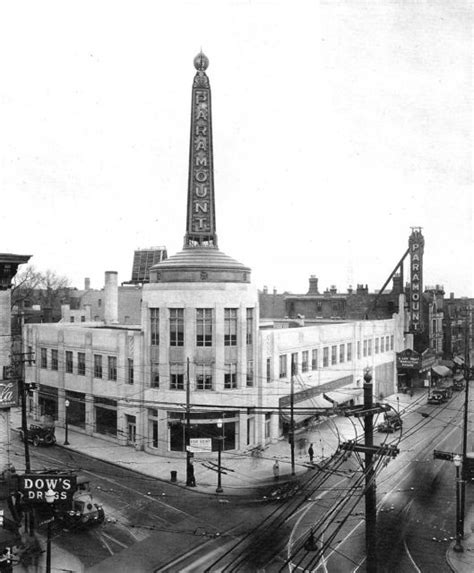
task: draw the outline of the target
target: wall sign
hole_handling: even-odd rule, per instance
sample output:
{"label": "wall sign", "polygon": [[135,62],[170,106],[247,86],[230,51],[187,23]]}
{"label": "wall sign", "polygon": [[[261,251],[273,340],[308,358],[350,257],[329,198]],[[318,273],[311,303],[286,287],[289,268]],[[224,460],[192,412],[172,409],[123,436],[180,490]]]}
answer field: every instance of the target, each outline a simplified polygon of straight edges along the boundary
{"label": "wall sign", "polygon": [[46,503],[46,499],[45,495],[47,491],[51,489],[55,492],[55,502],[65,502],[72,501],[72,497],[76,489],[76,476],[71,474],[61,475],[51,474],[53,475],[39,474],[25,474],[19,476],[19,490],[23,495],[22,503],[33,504],[41,504]]}
{"label": "wall sign", "polygon": [[0,384],[0,409],[13,407],[17,405],[17,386],[16,382],[10,381],[2,381]]}
{"label": "wall sign", "polygon": [[412,232],[409,239],[410,257],[410,283],[411,283],[409,304],[411,323],[411,331],[418,332],[422,330],[421,299],[423,288],[423,263],[424,239],[421,232],[421,228],[412,228]]}

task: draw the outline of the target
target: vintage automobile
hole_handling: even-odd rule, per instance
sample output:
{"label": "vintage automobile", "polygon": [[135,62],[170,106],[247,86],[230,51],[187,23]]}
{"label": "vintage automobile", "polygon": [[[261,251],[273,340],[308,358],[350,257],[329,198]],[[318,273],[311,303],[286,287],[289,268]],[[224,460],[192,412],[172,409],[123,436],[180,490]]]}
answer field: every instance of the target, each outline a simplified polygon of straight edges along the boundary
{"label": "vintage automobile", "polygon": [[[54,425],[36,424],[31,424],[27,431],[28,437],[28,442],[30,442],[36,447],[40,445],[45,445],[50,446],[56,444],[55,429]],[[24,442],[24,433],[23,428],[19,428],[20,439]]]}
{"label": "vintage automobile", "polygon": [[434,390],[428,397],[428,401],[427,399],[428,404],[433,404],[437,405],[442,403],[446,401],[447,399],[444,393],[440,391]]}
{"label": "vintage automobile", "polygon": [[72,507],[68,508],[59,508],[55,510],[55,518],[63,522],[66,528],[73,529],[84,529],[102,523],[105,518],[105,513],[102,505],[94,502],[92,494],[90,490],[90,483],[88,477],[80,473],[77,477],[77,485],[76,490],[73,495]]}
{"label": "vintage automobile", "polygon": [[397,431],[402,429],[403,424],[399,414],[392,410],[390,410],[384,413],[384,422],[377,424],[377,431],[381,432],[390,433]]}

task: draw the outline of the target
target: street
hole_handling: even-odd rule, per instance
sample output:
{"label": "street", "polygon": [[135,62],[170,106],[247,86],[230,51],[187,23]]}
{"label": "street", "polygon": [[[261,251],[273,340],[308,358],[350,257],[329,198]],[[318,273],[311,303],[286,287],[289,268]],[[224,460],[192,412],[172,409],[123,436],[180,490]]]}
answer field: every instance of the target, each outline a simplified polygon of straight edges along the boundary
{"label": "street", "polygon": [[[357,454],[342,450],[330,460],[303,474],[298,484],[281,485],[276,491],[280,500],[256,503],[257,494],[250,500],[230,496],[218,497],[175,486],[62,448],[31,448],[32,464],[34,469],[66,467],[79,470],[90,477],[94,499],[105,506],[106,523],[84,531],[54,530],[53,546],[79,560],[84,567],[93,571],[257,571],[285,571],[290,566],[300,571],[365,571],[365,540],[363,459]],[[433,459],[433,450],[460,451],[463,394],[456,394],[447,404],[432,406],[415,399],[403,417],[403,433],[375,433],[376,443],[397,446],[401,452],[396,458],[381,457],[377,466],[377,553],[380,572],[434,571],[449,572],[444,554],[455,533],[455,467],[451,462]],[[13,446],[21,458],[23,448],[18,440]],[[474,496],[467,485],[467,503]]]}

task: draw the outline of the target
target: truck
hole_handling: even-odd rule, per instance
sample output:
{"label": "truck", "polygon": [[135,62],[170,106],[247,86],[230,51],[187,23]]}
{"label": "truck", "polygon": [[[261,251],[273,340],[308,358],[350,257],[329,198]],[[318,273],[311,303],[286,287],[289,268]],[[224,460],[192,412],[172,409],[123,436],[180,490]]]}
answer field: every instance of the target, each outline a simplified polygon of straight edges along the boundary
{"label": "truck", "polygon": [[94,501],[90,488],[90,479],[82,473],[76,476],[76,490],[73,495],[72,500],[72,505],[68,507],[59,506],[54,509],[54,514],[55,520],[62,521],[66,529],[84,529],[102,523],[105,518],[105,513],[102,505]]}
{"label": "truck", "polygon": [[377,431],[380,432],[391,433],[402,429],[403,424],[399,413],[393,410],[388,411],[384,412],[384,420],[377,425]]}

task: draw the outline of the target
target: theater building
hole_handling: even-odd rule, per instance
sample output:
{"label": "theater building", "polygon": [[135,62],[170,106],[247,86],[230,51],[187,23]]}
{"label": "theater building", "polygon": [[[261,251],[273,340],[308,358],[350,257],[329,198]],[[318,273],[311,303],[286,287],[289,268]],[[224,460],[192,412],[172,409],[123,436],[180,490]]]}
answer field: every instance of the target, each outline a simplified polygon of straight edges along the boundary
{"label": "theater building", "polygon": [[27,378],[40,384],[32,405],[35,415],[52,414],[60,424],[64,423],[68,402],[68,421],[76,430],[95,435],[156,454],[171,453],[182,455],[188,439],[224,437],[223,449],[241,451],[279,438],[286,431],[292,375],[294,399],[302,423],[318,411],[327,413],[346,403],[358,403],[362,399],[361,380],[364,368],[372,367],[377,397],[394,393],[396,385],[395,352],[404,348],[404,317],[396,315],[386,320],[344,321],[322,321],[295,325],[288,322],[260,322],[257,289],[251,284],[251,269],[220,250],[217,240],[213,167],[211,92],[207,74],[208,60],[201,52],[194,60],[195,72],[192,89],[190,156],[184,245],[180,252],[153,265],[149,271],[149,281],[142,286],[139,324],[120,324],[117,273],[106,272],[103,320],[45,325],[28,325],[25,342],[36,355],[36,363],[27,369]]}

